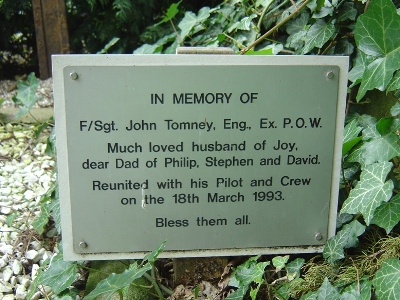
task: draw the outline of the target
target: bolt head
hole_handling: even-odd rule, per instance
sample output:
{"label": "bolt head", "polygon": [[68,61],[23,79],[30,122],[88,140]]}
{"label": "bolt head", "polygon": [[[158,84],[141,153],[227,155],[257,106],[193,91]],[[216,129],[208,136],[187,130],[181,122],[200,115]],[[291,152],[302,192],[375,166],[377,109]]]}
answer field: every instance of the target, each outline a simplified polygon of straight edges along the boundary
{"label": "bolt head", "polygon": [[77,80],[79,76],[78,75],[76,72],[72,72],[71,74],[70,72],[70,78],[73,80]]}
{"label": "bolt head", "polygon": [[332,71],[328,71],[326,74],[326,78],[329,79],[333,79],[334,77],[334,72]]}
{"label": "bolt head", "polygon": [[83,249],[87,248],[88,245],[87,244],[85,241],[81,241],[79,244],[79,246],[82,250]]}
{"label": "bolt head", "polygon": [[315,236],[315,238],[318,242],[319,241],[323,239],[323,237],[321,233],[317,233]]}

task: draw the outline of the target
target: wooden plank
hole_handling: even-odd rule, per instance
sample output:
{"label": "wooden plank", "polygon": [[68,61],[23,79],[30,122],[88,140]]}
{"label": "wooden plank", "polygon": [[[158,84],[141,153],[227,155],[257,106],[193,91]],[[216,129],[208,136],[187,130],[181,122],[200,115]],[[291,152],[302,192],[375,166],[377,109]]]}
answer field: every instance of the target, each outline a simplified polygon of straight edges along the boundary
{"label": "wooden plank", "polygon": [[64,0],[32,0],[32,4],[34,16],[39,66],[40,76],[41,79],[46,79],[52,76],[51,63],[51,54],[65,54],[70,52],[69,41],[66,17],[66,9]]}

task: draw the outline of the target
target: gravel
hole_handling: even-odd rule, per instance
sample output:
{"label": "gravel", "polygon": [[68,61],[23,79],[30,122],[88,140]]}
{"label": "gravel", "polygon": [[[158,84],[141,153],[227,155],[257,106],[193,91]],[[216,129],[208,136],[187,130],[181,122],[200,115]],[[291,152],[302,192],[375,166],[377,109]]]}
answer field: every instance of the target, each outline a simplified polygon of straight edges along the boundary
{"label": "gravel", "polygon": [[[46,128],[39,137],[35,138],[36,126],[21,124],[6,124],[0,126],[0,254],[0,300],[14,299],[19,300],[26,299],[29,288],[36,275],[37,270],[46,258],[53,255],[57,252],[56,243],[50,243],[48,238],[44,239],[36,233],[32,226],[32,222],[40,212],[40,198],[54,184],[56,177],[54,170],[55,166],[55,159],[45,154],[47,138],[52,128]],[[49,299],[45,292],[38,291],[31,299]],[[57,237],[53,237],[50,241],[55,241]],[[54,226],[45,230],[53,230]],[[41,290],[49,291],[48,287]]]}
{"label": "gravel", "polygon": [[[36,95],[39,99],[34,107],[36,108],[51,107],[54,105],[53,96],[53,80],[54,79],[50,78],[39,82],[39,86],[37,90]],[[15,95],[17,91],[18,80],[4,80],[0,82],[0,100],[2,100],[1,107],[4,108],[13,107],[17,107],[17,106],[12,99]]]}

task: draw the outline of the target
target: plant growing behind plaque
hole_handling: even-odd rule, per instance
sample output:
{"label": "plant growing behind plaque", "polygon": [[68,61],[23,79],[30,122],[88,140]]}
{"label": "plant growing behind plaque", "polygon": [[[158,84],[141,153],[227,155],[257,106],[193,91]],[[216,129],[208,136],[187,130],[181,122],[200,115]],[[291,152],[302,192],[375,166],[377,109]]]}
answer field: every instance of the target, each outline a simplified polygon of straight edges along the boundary
{"label": "plant growing behind plaque", "polygon": [[[186,12],[181,20],[176,20],[180,2],[172,4],[161,21],[150,27],[142,34],[150,40],[153,32],[160,26],[170,33],[136,49],[134,53],[174,53],[177,46],[228,46],[243,54],[288,54],[349,55],[352,62],[345,129],[343,143],[339,209],[336,235],[327,241],[323,254],[312,258],[308,255],[278,256],[271,258],[254,257],[235,267],[229,268],[222,274],[217,299],[371,299],[400,299],[400,239],[399,235],[400,207],[400,149],[399,145],[400,125],[398,117],[400,113],[400,64],[400,17],[397,12],[398,3],[387,0],[374,0],[363,2],[327,0],[285,1],[258,0],[254,1],[226,1],[213,8],[204,7],[198,13]],[[40,272],[31,289],[31,293],[42,284],[49,285],[58,299],[75,299],[76,290],[68,288],[76,280],[78,269],[87,266],[81,263],[63,262],[61,250]],[[154,287],[159,287],[154,277],[150,276],[146,271],[153,269],[155,259],[163,248],[164,243],[139,264],[133,263],[121,274],[111,275],[99,284],[85,299],[92,299],[103,293],[118,293],[122,299],[124,295],[124,288],[140,276],[148,278]],[[43,196],[42,213],[33,224],[38,232],[42,233],[51,215],[59,225],[59,212],[56,187]],[[204,299],[198,287],[193,289],[192,299]],[[166,297],[172,291],[157,289],[158,298]]]}

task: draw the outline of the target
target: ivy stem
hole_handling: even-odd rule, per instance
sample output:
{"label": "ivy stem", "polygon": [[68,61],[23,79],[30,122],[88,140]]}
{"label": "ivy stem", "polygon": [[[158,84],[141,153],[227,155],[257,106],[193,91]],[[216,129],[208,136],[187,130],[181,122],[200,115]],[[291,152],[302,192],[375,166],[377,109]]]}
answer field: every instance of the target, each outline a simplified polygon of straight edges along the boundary
{"label": "ivy stem", "polygon": [[266,5],[262,12],[258,22],[257,27],[260,32],[261,29],[261,24],[264,17],[268,9],[272,3],[274,1],[270,1],[270,3]]}
{"label": "ivy stem", "polygon": [[291,14],[285,18],[268,31],[255,41],[247,47],[241,50],[240,53],[242,55],[244,54],[261,42],[261,41],[267,37],[279,28],[296,15],[312,0],[305,0],[303,4]]}

